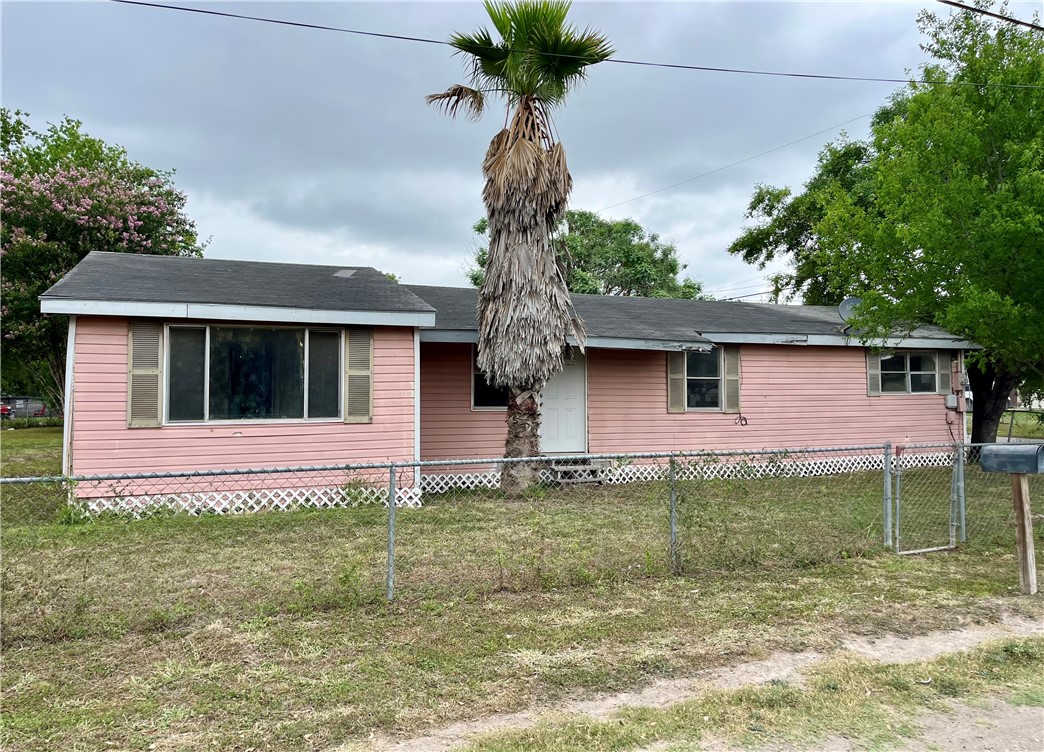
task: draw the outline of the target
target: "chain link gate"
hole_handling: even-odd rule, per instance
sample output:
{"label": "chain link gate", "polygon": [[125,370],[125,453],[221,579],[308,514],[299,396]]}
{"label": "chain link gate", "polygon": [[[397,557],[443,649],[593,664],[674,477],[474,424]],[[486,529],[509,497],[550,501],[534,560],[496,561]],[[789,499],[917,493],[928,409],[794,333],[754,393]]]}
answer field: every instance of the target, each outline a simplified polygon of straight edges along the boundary
{"label": "chain link gate", "polygon": [[[895,553],[907,555],[954,549],[958,542],[966,541],[966,526],[964,476],[964,450],[962,445],[920,445],[911,447],[898,446],[891,460],[891,530]],[[886,507],[888,493],[886,488]]]}

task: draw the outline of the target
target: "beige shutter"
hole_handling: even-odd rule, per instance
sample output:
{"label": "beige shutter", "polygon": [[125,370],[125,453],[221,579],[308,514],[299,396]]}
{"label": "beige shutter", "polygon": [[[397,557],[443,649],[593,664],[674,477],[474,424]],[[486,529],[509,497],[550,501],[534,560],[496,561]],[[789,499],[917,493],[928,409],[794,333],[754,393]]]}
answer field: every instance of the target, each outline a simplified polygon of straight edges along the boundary
{"label": "beige shutter", "polygon": [[344,423],[372,423],[373,385],[373,335],[370,329],[351,327],[346,332],[344,411]]}
{"label": "beige shutter", "polygon": [[867,350],[866,356],[867,368],[867,396],[881,396],[881,375],[880,364],[881,358],[880,353]]}
{"label": "beige shutter", "polygon": [[162,385],[162,364],[161,345],[163,328],[161,323],[141,322],[132,322],[129,329],[128,368],[128,427],[153,427],[161,424]]}
{"label": "beige shutter", "polygon": [[937,393],[947,395],[951,393],[952,386],[952,372],[954,359],[949,351],[938,351],[935,358],[937,365]]}
{"label": "beige shutter", "polygon": [[667,352],[667,384],[668,390],[667,409],[668,413],[686,413],[686,352]]}
{"label": "beige shutter", "polygon": [[740,413],[740,347],[736,345],[723,345],[724,359],[724,412],[731,413]]}

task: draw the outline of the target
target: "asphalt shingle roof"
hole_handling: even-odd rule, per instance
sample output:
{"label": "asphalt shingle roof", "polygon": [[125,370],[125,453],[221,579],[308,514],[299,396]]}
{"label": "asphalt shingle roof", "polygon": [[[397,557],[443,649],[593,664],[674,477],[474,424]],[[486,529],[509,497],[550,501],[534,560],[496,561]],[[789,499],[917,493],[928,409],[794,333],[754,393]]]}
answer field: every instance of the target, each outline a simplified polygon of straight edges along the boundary
{"label": "asphalt shingle roof", "polygon": [[[92,252],[61,280],[44,293],[40,299],[145,303],[203,304],[343,312],[436,313],[435,330],[476,331],[477,289],[398,284],[373,268],[310,265],[97,252]],[[775,335],[783,336],[844,335],[847,329],[834,306],[792,306],[726,301],[702,301],[573,294],[576,311],[584,319],[589,337],[705,344],[716,334]],[[924,326],[909,334],[916,337],[952,342],[956,339],[938,327]]]}
{"label": "asphalt shingle roof", "polygon": [[342,267],[100,252],[92,252],[61,280],[43,294],[41,299],[234,305],[340,311],[413,312],[432,313],[432,307],[401,285],[374,269],[366,267]]}
{"label": "asphalt shingle roof", "polygon": [[[843,335],[846,327],[835,306],[780,305],[731,301],[705,301],[573,294],[572,298],[576,311],[584,320],[590,337],[667,340],[681,342],[707,341],[703,334],[728,333],[791,335]],[[435,330],[476,330],[476,289],[407,285],[409,289],[437,309]],[[952,336],[941,329],[929,326],[916,329],[912,336],[954,340]]]}

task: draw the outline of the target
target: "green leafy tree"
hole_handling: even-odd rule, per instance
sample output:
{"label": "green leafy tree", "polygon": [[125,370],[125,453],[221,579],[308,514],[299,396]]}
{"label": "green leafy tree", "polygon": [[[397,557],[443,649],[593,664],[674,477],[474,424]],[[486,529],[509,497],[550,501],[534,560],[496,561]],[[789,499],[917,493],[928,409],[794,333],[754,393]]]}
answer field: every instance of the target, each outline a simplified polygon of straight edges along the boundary
{"label": "green leafy tree", "polygon": [[791,268],[777,279],[776,290],[783,297],[800,295],[806,303],[835,304],[849,294],[864,298],[854,323],[868,343],[926,322],[938,325],[985,348],[970,356],[968,369],[974,400],[971,440],[993,442],[1006,401],[1013,387],[1038,393],[1044,385],[1044,132],[1044,35],[1012,24],[988,21],[978,14],[960,12],[944,17],[925,11],[917,19],[932,60],[921,69],[919,78],[933,83],[908,85],[876,113],[868,141],[831,143],[821,154],[815,175],[796,197],[786,189],[758,186],[747,214],[757,221],[728,250],[761,267],[775,258],[787,258]]}
{"label": "green leafy tree", "polygon": [[[477,119],[484,111],[487,97],[503,97],[506,102],[506,125],[491,140],[482,168],[484,179],[483,199],[489,224],[489,249],[485,277],[478,296],[478,365],[491,384],[509,387],[505,457],[536,456],[539,452],[538,392],[563,366],[563,354],[570,331],[583,347],[585,339],[583,325],[571,307],[567,288],[550,237],[564,216],[572,184],[564,150],[552,126],[552,110],[563,104],[568,93],[585,78],[587,67],[607,59],[613,51],[603,34],[577,29],[566,22],[571,3],[558,0],[523,0],[515,3],[486,1],[485,8],[500,40],[485,29],[451,35],[450,44],[469,61],[471,85],[456,85],[427,99],[452,116],[461,112]],[[507,495],[516,495],[537,479],[536,469],[520,462],[504,466],[502,486]]]}
{"label": "green leafy tree", "polygon": [[[677,279],[686,266],[678,260],[676,246],[661,241],[657,234],[648,232],[634,220],[606,220],[589,211],[568,210],[557,240],[559,263],[563,266],[568,289],[572,293],[669,298],[706,299],[702,291],[702,284],[689,278]],[[487,242],[476,250],[472,267],[467,270],[468,279],[473,286],[482,287],[488,256],[488,221],[482,218],[473,228]]]}
{"label": "green leafy tree", "polygon": [[[852,140],[844,135],[837,141],[829,144],[820,152],[815,172],[799,194],[794,194],[790,188],[757,185],[744,217],[754,222],[727,248],[728,252],[761,269],[774,260],[787,260],[790,269],[773,276],[773,296],[776,301],[789,301],[799,298],[808,305],[834,305],[864,286],[862,276],[850,265],[841,263],[835,248],[823,248],[818,228],[838,192],[844,192],[853,203],[864,211],[873,212],[875,203],[874,166],[874,147],[871,141]],[[902,117],[904,101],[888,103],[874,114],[874,128]]]}
{"label": "green leafy tree", "polygon": [[66,339],[68,324],[66,318],[40,314],[38,297],[92,251],[100,251],[200,256],[203,247],[197,243],[195,226],[184,214],[185,196],[172,187],[172,173],[154,170],[131,161],[124,150],[84,134],[80,122],[67,118],[41,133],[32,129],[24,112],[0,110],[0,189],[2,279],[0,283],[0,310],[3,342],[2,389],[44,395],[52,405],[63,405]]}
{"label": "green leafy tree", "polygon": [[961,11],[943,18],[925,10],[918,19],[927,41],[923,48],[934,58],[920,73],[929,84],[912,84],[894,96],[904,116],[873,127],[873,204],[869,209],[839,189],[817,227],[822,243],[850,276],[862,277],[856,290],[864,299],[854,323],[873,338],[922,322],[934,323],[985,348],[972,356],[969,373],[974,399],[972,441],[994,441],[1005,403],[1014,387],[1038,392],[1044,381],[1044,35],[1009,23],[988,21],[979,15]]}
{"label": "green leafy tree", "polygon": [[832,252],[821,247],[816,225],[824,218],[834,185],[845,191],[853,191],[872,201],[872,182],[867,164],[871,155],[870,147],[863,142],[842,140],[838,143],[828,145],[820,154],[816,172],[806,185],[804,191],[795,195],[789,188],[758,184],[750,201],[745,217],[756,222],[728,247],[728,252],[761,269],[776,259],[787,259],[790,269],[772,276],[773,299],[788,301],[799,297],[811,305],[831,305],[840,302],[859,281],[839,274]]}

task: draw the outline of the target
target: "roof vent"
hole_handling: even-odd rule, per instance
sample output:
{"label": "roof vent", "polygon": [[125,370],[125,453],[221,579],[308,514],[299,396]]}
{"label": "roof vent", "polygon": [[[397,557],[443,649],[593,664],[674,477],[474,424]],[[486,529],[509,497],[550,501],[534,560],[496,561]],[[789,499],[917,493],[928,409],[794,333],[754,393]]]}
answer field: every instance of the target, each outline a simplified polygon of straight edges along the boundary
{"label": "roof vent", "polygon": [[355,269],[343,269],[335,272],[333,276],[343,278],[349,278],[353,276],[356,271]]}

